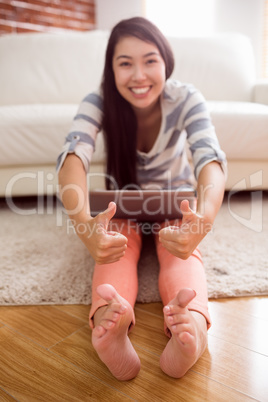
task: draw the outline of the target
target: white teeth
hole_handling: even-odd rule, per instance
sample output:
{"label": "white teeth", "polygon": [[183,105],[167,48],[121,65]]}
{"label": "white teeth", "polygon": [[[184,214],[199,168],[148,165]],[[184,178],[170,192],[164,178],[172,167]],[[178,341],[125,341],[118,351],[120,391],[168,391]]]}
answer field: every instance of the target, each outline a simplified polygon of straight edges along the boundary
{"label": "white teeth", "polygon": [[151,88],[149,86],[148,87],[138,88],[131,88],[132,91],[136,94],[145,94],[143,93],[149,92],[147,91]]}

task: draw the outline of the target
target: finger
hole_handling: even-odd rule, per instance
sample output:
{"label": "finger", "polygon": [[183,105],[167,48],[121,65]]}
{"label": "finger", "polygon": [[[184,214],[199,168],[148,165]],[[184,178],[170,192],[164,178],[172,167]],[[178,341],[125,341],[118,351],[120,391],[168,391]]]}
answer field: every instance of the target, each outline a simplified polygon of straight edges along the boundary
{"label": "finger", "polygon": [[117,232],[114,232],[110,231],[106,233],[107,237],[108,246],[111,247],[115,247],[126,246],[128,241],[128,239],[123,235]]}
{"label": "finger", "polygon": [[173,244],[170,242],[166,242],[168,243],[161,243],[164,248],[171,254],[181,259],[185,260],[192,254],[190,253],[182,247],[174,243]]}
{"label": "finger", "polygon": [[122,251],[126,250],[127,246],[127,241],[128,241],[126,237],[118,233],[116,236],[110,235],[105,234],[99,243],[99,249],[102,253],[106,253],[106,255],[112,254],[117,250]]}
{"label": "finger", "polygon": [[126,252],[121,252],[123,253],[120,253],[113,255],[112,260],[112,262],[116,262],[120,260],[120,259],[124,257],[125,253]]}
{"label": "finger", "polygon": [[179,235],[179,227],[175,226],[169,226],[164,228],[159,231],[159,238],[161,242],[166,241],[174,241],[174,236]]}
{"label": "finger", "polygon": [[183,200],[180,205],[181,212],[183,216],[182,220],[182,224],[186,222],[189,222],[194,215],[194,212],[192,210],[189,205],[189,201],[187,200]]}
{"label": "finger", "polygon": [[101,256],[97,256],[95,259],[96,264],[100,265],[109,264],[116,262],[121,259],[124,254],[123,253],[121,254],[112,255],[106,256],[107,255]]}
{"label": "finger", "polygon": [[99,214],[97,217],[98,224],[104,225],[103,226],[106,231],[108,226],[108,225],[111,219],[112,219],[116,212],[116,205],[114,202],[110,202],[107,209]]}
{"label": "finger", "polygon": [[160,242],[162,245],[163,246],[169,250],[176,249],[178,246],[178,242],[171,240],[168,239],[164,237],[160,239]]}
{"label": "finger", "polygon": [[122,252],[113,254],[113,255],[104,256],[100,256],[95,259],[95,260],[98,265],[109,264],[119,261],[125,254],[125,251]]}
{"label": "finger", "polygon": [[119,232],[113,231],[107,231],[106,234],[115,238],[121,238],[126,240],[127,242],[127,239],[124,235]]}
{"label": "finger", "polygon": [[167,248],[170,247],[177,249],[179,248],[177,247],[184,247],[188,245],[189,243],[189,237],[190,227],[188,223],[185,223],[181,228],[177,228],[174,230],[165,230],[161,233],[159,233],[159,240],[161,244]]}

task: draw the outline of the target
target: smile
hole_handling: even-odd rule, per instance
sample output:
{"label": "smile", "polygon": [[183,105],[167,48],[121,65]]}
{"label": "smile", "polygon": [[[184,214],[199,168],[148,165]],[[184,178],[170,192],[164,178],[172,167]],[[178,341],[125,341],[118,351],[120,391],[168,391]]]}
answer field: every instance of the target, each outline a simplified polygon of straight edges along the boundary
{"label": "smile", "polygon": [[145,86],[147,87],[133,87],[132,86],[131,91],[138,95],[147,93],[151,88],[150,86]]}

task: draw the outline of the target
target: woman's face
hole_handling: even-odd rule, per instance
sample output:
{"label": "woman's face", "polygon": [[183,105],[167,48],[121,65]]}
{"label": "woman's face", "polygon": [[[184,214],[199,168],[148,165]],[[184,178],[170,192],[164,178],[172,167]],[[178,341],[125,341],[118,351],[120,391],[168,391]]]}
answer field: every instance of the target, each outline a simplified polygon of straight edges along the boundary
{"label": "woman's face", "polygon": [[131,104],[134,109],[149,109],[158,101],[159,97],[163,90],[165,83],[165,64],[157,47],[152,43],[143,41],[135,37],[131,36],[122,38],[116,45],[113,58],[113,69],[116,87],[121,95]]}

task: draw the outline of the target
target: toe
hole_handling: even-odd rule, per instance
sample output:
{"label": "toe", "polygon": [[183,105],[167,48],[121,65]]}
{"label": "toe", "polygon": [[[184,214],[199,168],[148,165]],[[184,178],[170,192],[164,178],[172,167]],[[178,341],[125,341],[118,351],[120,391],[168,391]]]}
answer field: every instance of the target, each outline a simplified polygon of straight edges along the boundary
{"label": "toe", "polygon": [[192,300],[193,300],[196,295],[196,292],[192,289],[185,288],[180,290],[175,299],[177,305],[183,308],[187,306],[190,302]]}
{"label": "toe", "polygon": [[111,304],[109,309],[108,307],[105,313],[105,319],[110,320],[114,322],[117,322],[122,314],[126,311],[126,308],[122,309],[122,306],[120,305],[117,306],[113,304]]}
{"label": "toe", "polygon": [[97,292],[99,295],[101,297],[108,302],[114,300],[118,301],[117,294],[116,290],[115,289],[112,285],[108,284],[102,284],[97,287]]}
{"label": "toe", "polygon": [[93,333],[96,338],[100,338],[108,331],[101,325],[96,326],[93,330]]}
{"label": "toe", "polygon": [[194,343],[195,339],[194,339],[193,335],[192,335],[188,332],[183,332],[178,335],[178,336],[181,342],[185,345],[192,345],[190,344]]}

